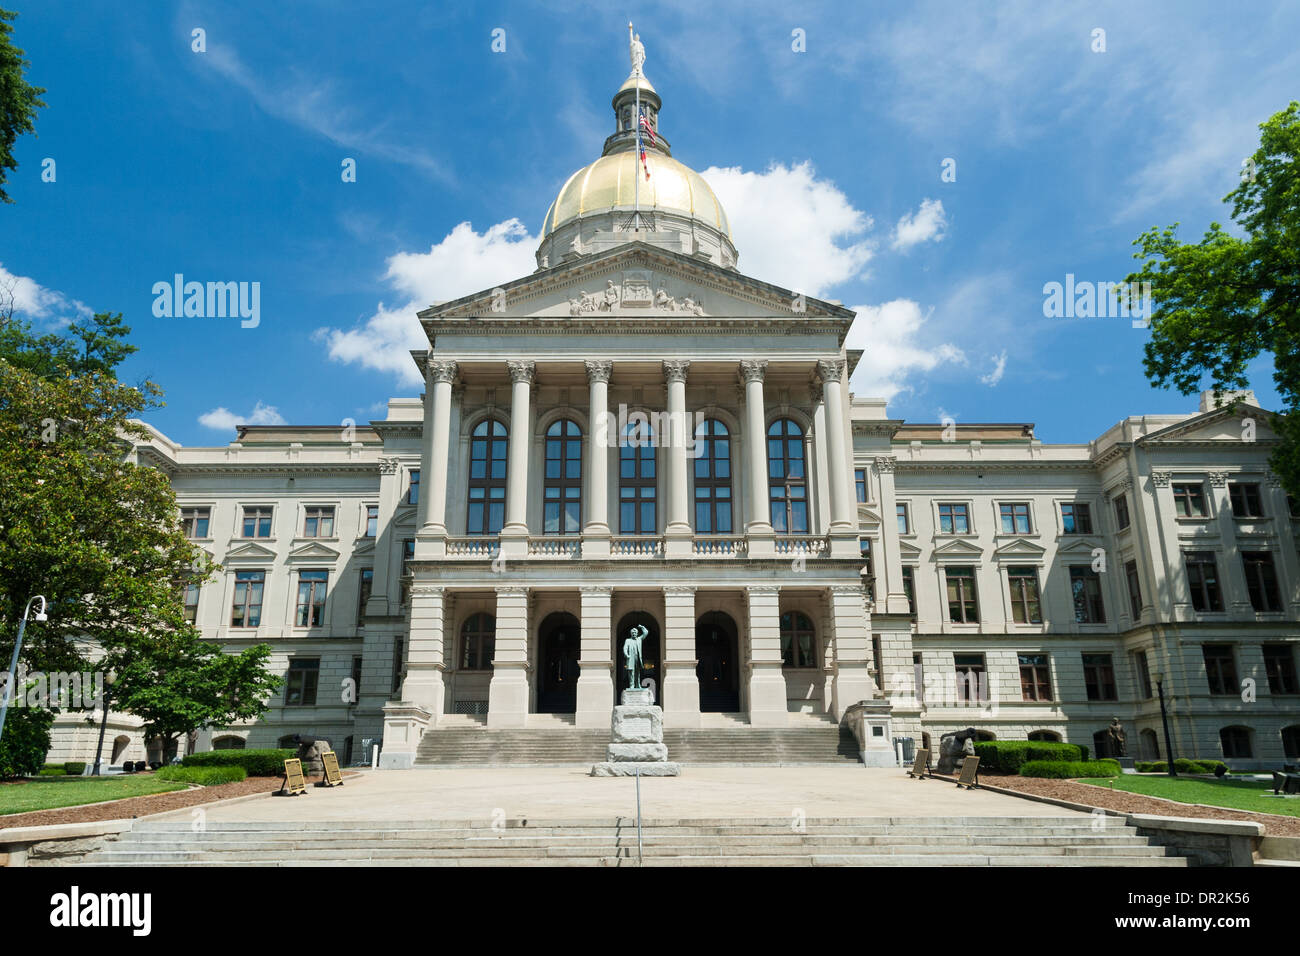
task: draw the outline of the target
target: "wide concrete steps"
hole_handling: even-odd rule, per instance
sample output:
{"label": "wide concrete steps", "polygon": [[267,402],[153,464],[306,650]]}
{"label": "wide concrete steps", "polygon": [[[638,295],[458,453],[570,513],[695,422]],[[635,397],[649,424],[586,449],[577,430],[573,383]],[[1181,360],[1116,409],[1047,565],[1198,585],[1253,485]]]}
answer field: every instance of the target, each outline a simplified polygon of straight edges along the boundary
{"label": "wide concrete steps", "polygon": [[71,864],[93,866],[261,866],[370,865],[413,866],[797,866],[1184,866],[1187,860],[1169,856],[1125,825],[1071,818],[866,818],[846,820],[809,820],[796,830],[789,820],[644,820],[639,842],[635,820],[579,820],[523,825],[513,820],[497,830],[478,821],[437,823],[414,821],[380,826],[357,822],[284,824],[280,823],[211,823],[201,832],[192,832],[188,823],[146,822]]}

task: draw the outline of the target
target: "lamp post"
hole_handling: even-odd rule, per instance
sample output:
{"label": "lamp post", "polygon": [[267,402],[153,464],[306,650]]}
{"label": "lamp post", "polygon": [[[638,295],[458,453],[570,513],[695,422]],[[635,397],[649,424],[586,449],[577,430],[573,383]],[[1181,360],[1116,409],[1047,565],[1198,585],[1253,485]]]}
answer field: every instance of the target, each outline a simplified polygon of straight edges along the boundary
{"label": "lamp post", "polygon": [[101,765],[103,746],[105,735],[109,704],[111,698],[110,691],[115,679],[115,674],[110,671],[104,678],[104,689],[101,704],[102,713],[95,761],[91,775],[97,776],[101,775]]}
{"label": "lamp post", "polygon": [[46,611],[47,605],[46,598],[40,594],[29,599],[20,622],[3,696],[0,700],[0,739],[2,739],[4,726],[10,701],[13,695],[13,688],[17,678],[17,666],[28,616],[33,603],[39,601],[41,607],[36,613],[34,618],[38,623],[48,620]]}
{"label": "lamp post", "polygon": [[1167,775],[1175,778],[1177,775],[1174,763],[1174,758],[1163,690],[1163,680],[1164,674],[1160,671],[1155,671],[1152,676],[1156,683],[1161,712],[1162,723],[1165,740],[1167,763]]}

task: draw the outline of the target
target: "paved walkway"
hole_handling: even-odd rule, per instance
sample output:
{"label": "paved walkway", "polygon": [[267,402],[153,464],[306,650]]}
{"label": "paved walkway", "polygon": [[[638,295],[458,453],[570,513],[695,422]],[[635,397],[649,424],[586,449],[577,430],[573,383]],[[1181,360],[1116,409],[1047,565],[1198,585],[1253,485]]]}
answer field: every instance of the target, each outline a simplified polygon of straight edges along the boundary
{"label": "paved walkway", "polygon": [[[308,797],[265,797],[206,808],[209,821],[490,820],[502,810],[506,819],[569,820],[636,815],[635,780],[627,778],[590,777],[580,768],[513,768],[509,769],[415,769],[400,771],[363,771],[338,789],[310,788]],[[687,767],[679,778],[642,778],[641,785],[642,812],[646,818],[787,818],[800,809],[809,818],[978,816],[983,817],[1059,817],[1075,815],[1064,808],[980,790],[966,791],[945,780],[911,780],[902,769],[847,767],[764,768],[760,767]]]}

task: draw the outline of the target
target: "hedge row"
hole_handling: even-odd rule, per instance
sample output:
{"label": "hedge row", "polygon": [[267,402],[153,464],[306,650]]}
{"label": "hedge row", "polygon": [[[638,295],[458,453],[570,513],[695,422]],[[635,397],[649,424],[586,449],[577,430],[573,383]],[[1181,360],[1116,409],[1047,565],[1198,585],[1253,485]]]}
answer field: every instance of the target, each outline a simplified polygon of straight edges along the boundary
{"label": "hedge row", "polygon": [[236,766],[219,766],[203,767],[181,766],[166,766],[156,771],[155,776],[162,780],[188,783],[209,786],[242,781],[248,776],[244,768]]}
{"label": "hedge row", "polygon": [[296,749],[247,749],[245,750],[217,750],[189,755],[183,758],[183,766],[188,767],[240,767],[250,776],[281,776],[284,771],[284,761],[297,755]]}
{"label": "hedge row", "polygon": [[1059,779],[1076,778],[1094,778],[1118,776],[1122,772],[1118,761],[1111,759],[1102,759],[1093,761],[1055,761],[1037,760],[1024,763],[1019,772],[1021,776]]}
{"label": "hedge row", "polygon": [[[1181,758],[1174,761],[1175,770],[1180,773],[1197,774],[1210,774],[1215,773],[1217,768],[1222,767],[1226,773],[1227,767],[1224,762],[1217,760],[1186,759]],[[1137,761],[1134,768],[1141,773],[1166,773],[1169,765],[1164,761]]]}
{"label": "hedge row", "polygon": [[1014,774],[1019,773],[1024,763],[1032,761],[1086,761],[1086,754],[1083,748],[1073,744],[1035,741],[988,741],[974,743],[976,755],[980,757],[980,769]]}

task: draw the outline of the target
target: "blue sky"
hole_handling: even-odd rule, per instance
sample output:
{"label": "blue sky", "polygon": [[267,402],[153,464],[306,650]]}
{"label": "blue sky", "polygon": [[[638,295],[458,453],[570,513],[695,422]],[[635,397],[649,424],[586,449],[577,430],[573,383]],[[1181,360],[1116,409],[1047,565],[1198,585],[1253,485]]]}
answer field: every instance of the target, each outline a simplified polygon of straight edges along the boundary
{"label": "blue sky", "polygon": [[[1148,387],[1140,366],[1145,333],[1121,318],[1044,318],[1044,282],[1119,280],[1131,270],[1131,242],[1147,227],[1180,221],[1184,239],[1228,215],[1222,202],[1258,141],[1258,124],[1298,95],[1300,5],[1258,3],[1227,10],[1221,3],[856,3],[848,6],[697,2],[524,4],[16,2],[15,33],[47,102],[6,186],[17,204],[0,208],[0,265],[17,287],[18,305],[40,326],[57,326],[86,309],[123,311],[139,349],[124,374],[161,383],[168,403],[148,419],[183,444],[224,444],[235,420],[321,424],[380,417],[387,397],[420,392],[405,350],[420,343],[414,310],[529,273],[545,208],[570,173],[594,159],[613,124],[609,100],[628,72],[626,20],[634,20],[647,50],[646,72],[665,100],[660,124],[677,158],[705,174],[729,211],[743,272],[858,308],[852,343],[868,350],[853,391],[890,397],[890,414],[912,420],[1034,421],[1044,441],[1088,441],[1124,415],[1194,410],[1197,399]],[[155,318],[152,287],[178,273],[190,279],[261,282],[261,324],[247,329],[237,319]],[[1259,362],[1252,383],[1265,407],[1277,405],[1269,362]],[[356,159],[357,182],[342,182],[341,162]],[[206,52],[192,51],[194,28],[205,30]],[[505,53],[491,51],[495,28],[505,30]],[[55,182],[41,182],[44,159],[54,159]],[[956,181],[942,181],[944,160],[955,159]],[[804,31],[805,52],[793,51],[793,30]]]}

